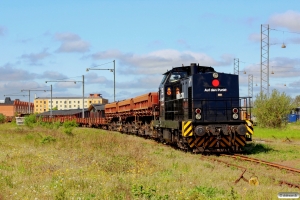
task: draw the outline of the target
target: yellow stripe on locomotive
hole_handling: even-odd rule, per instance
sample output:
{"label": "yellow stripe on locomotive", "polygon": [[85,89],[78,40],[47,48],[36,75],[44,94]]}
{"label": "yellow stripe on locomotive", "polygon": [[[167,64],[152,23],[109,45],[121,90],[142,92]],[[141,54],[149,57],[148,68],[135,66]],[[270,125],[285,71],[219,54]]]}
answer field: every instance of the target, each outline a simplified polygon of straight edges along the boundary
{"label": "yellow stripe on locomotive", "polygon": [[193,132],[192,121],[182,121],[182,136],[185,137],[189,137],[193,135]]}

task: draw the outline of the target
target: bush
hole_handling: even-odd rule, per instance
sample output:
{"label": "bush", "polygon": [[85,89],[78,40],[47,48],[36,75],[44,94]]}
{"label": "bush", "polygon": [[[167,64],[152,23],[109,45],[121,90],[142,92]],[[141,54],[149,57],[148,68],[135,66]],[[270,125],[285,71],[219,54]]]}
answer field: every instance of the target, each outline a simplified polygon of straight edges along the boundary
{"label": "bush", "polygon": [[66,133],[68,135],[73,135],[72,130],[73,132],[73,128],[78,126],[78,125],[75,120],[71,120],[73,121],[65,121],[63,124],[64,129],[64,133]]}
{"label": "bush", "polygon": [[25,117],[24,122],[25,125],[31,128],[33,128],[34,124],[37,122],[36,117],[36,115],[35,114],[31,114],[31,115]]}
{"label": "bush", "polygon": [[274,128],[278,128],[285,127],[287,124],[287,115],[289,114],[293,107],[292,98],[288,96],[283,92],[284,93],[281,93],[275,89],[269,97],[267,94],[262,93],[256,96],[256,100],[254,102],[253,113],[256,117],[257,122],[259,126],[263,127]]}
{"label": "bush", "polygon": [[57,122],[53,122],[53,127],[54,129],[58,129],[61,125],[60,121],[55,121]]}
{"label": "bush", "polygon": [[73,128],[78,126],[78,125],[75,120],[71,120],[73,121],[66,121],[63,123],[63,127],[66,128]]}
{"label": "bush", "polygon": [[52,142],[55,142],[57,140],[51,136],[47,136],[43,138],[42,137],[41,143],[44,144]]}
{"label": "bush", "polygon": [[4,123],[5,121],[5,117],[1,112],[0,114],[0,123]]}

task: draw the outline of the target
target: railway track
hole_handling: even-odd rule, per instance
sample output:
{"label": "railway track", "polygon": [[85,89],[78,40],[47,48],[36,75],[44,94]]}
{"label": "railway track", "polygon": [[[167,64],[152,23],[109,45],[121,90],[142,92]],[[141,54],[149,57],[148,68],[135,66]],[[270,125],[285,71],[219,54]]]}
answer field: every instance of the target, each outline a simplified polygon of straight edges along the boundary
{"label": "railway track", "polygon": [[[236,154],[231,155],[225,154],[220,154],[220,156],[233,158],[242,161],[246,161],[261,164],[279,169],[288,171],[294,173],[300,173],[300,169],[293,168],[275,163],[270,162],[258,159]],[[234,183],[238,183],[241,179],[247,182],[251,185],[259,185],[258,177],[254,176],[253,176],[249,179],[245,178],[244,175],[247,170],[247,168],[243,166],[241,166],[234,164],[215,158],[213,158],[209,156],[203,156],[203,158],[221,163],[222,163],[228,166],[232,166],[238,168],[242,170],[242,173],[239,177]],[[292,183],[288,181],[284,180],[277,180],[273,179],[273,181],[277,181],[280,185],[286,185],[293,188],[296,188],[300,189],[300,185],[298,184]]]}
{"label": "railway track", "polygon": [[230,157],[241,160],[243,160],[256,163],[263,164],[267,165],[268,166],[274,167],[279,169],[283,169],[291,172],[300,173],[300,169],[293,168],[286,166],[275,163],[270,162],[254,158],[249,157],[242,155],[235,154],[233,155],[221,154],[221,156]]}

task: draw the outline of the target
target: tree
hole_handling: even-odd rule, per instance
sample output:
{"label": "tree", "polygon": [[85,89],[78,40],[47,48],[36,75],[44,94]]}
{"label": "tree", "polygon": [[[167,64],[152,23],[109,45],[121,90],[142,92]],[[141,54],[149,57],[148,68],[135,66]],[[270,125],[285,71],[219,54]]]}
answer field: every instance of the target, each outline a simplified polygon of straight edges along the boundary
{"label": "tree", "polygon": [[297,95],[294,100],[294,103],[295,107],[300,107],[300,95]]}
{"label": "tree", "polygon": [[254,101],[253,112],[253,113],[256,117],[257,122],[259,126],[265,127],[276,128],[280,128],[286,126],[287,118],[288,115],[294,107],[293,102],[291,97],[287,96],[284,92],[282,93],[275,89],[270,96],[266,95],[267,94],[261,93],[256,96],[256,100]]}
{"label": "tree", "polygon": [[58,110],[57,106],[56,106],[51,109],[53,110]]}

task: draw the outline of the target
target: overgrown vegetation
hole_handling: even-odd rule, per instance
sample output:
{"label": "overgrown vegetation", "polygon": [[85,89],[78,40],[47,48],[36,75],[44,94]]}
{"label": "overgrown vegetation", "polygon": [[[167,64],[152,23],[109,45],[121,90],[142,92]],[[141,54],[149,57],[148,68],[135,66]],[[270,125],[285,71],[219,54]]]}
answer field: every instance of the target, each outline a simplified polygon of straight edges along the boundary
{"label": "overgrown vegetation", "polygon": [[[159,199],[163,200],[180,199],[250,199],[276,199],[279,191],[292,192],[296,190],[285,185],[280,186],[276,180],[288,180],[294,183],[299,182],[299,177],[279,170],[271,170],[262,165],[257,165],[246,162],[241,162],[230,160],[225,161],[244,166],[248,171],[242,176],[248,180],[254,174],[258,177],[260,182],[259,186],[252,186],[242,180],[235,184],[235,180],[239,178],[242,172],[239,168],[229,167],[221,163],[204,160],[198,155],[178,151],[162,144],[134,136],[96,129],[74,127],[73,121],[55,129],[55,123],[49,124],[37,122],[32,128],[25,126],[17,126],[13,124],[1,124],[0,131],[0,183],[1,199],[146,199]],[[299,145],[280,141],[275,143],[263,144],[256,143],[251,146],[250,155],[266,160],[277,162],[295,162],[292,167],[299,168],[300,162]],[[72,128],[72,138],[64,133],[64,128]],[[279,130],[272,132],[276,135]],[[230,159],[225,157],[217,159]]]}
{"label": "overgrown vegetation", "polygon": [[286,126],[287,124],[287,117],[288,115],[295,106],[291,97],[287,96],[284,92],[282,93],[275,89],[269,97],[267,94],[261,93],[256,96],[256,100],[254,101],[253,114],[255,115],[258,125],[262,127],[275,128],[281,128]]}
{"label": "overgrown vegetation", "polygon": [[0,123],[4,123],[5,121],[5,117],[1,112],[0,114]]}
{"label": "overgrown vegetation", "polygon": [[25,117],[24,121],[24,125],[25,125],[30,128],[33,128],[35,124],[37,121],[37,119],[36,114],[32,114],[30,115]]}
{"label": "overgrown vegetation", "polygon": [[63,124],[64,129],[64,133],[66,133],[68,135],[73,135],[72,131],[73,131],[74,128],[78,126],[75,120],[71,120],[73,121],[65,121]]}

